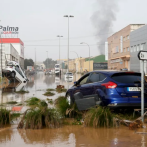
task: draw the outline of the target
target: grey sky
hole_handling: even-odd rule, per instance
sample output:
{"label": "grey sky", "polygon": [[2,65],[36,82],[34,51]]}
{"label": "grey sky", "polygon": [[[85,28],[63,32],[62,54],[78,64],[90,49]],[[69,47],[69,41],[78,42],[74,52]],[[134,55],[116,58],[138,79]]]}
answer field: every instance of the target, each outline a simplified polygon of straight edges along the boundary
{"label": "grey sky", "polygon": [[[49,54],[49,58],[58,59],[59,55],[58,38],[55,36],[60,35],[65,36],[61,40],[61,58],[67,58],[67,18],[62,17],[65,15],[74,15],[74,18],[70,18],[70,46],[70,51],[75,51],[82,57],[88,57],[88,46],[81,46],[79,42],[85,42],[89,44],[91,49],[91,56],[95,56],[99,54],[97,43],[100,39],[96,35],[97,29],[92,22],[91,18],[96,11],[101,11],[103,6],[98,3],[104,2],[107,4],[110,0],[0,0],[0,21],[1,19],[0,25],[5,26],[10,26],[19,27],[19,38],[24,42],[25,46],[25,58],[30,58],[34,59],[34,50],[36,47],[37,55],[37,61],[41,61],[45,60],[47,56],[46,53],[47,50]],[[114,32],[119,30],[129,24],[142,23],[146,23],[146,18],[147,10],[146,8],[147,4],[146,0],[137,1],[139,0],[111,0],[117,5],[117,9],[114,11],[115,17],[115,22],[113,19],[113,26],[109,29],[105,29],[109,32],[103,34],[110,36],[112,31]],[[74,58],[77,56],[72,52],[70,52],[70,58]],[[104,24],[98,24],[98,29]],[[108,15],[104,15],[101,17],[105,17]],[[112,11],[115,9],[112,7]],[[99,51],[101,48],[99,46]],[[105,11],[102,12],[105,13]],[[102,13],[99,14],[102,15]]]}

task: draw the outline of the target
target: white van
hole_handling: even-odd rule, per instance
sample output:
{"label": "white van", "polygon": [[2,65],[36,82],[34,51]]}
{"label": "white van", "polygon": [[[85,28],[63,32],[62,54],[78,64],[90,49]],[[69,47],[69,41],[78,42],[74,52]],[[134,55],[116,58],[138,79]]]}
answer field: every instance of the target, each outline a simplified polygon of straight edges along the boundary
{"label": "white van", "polygon": [[4,78],[4,75],[6,77],[10,80],[11,79],[15,79],[20,82],[26,83],[27,80],[28,82],[28,80],[20,66],[17,62],[13,61],[9,61],[7,64],[6,68],[2,70],[2,74]]}

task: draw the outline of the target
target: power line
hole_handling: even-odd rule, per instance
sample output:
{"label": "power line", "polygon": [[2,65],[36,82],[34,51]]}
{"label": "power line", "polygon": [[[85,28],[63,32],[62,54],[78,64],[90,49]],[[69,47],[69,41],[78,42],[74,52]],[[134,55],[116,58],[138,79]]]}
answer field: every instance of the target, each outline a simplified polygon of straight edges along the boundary
{"label": "power line", "polygon": [[[58,47],[58,45],[35,45],[37,44],[33,45],[28,45],[30,44],[24,46],[47,46]],[[124,45],[129,42],[132,43],[134,42],[143,41],[141,40],[132,41],[130,42],[130,40],[126,40],[128,41],[123,42]],[[101,44],[97,43],[98,44],[92,44],[88,46],[100,46],[105,45],[105,43]],[[121,43],[119,42],[117,43],[110,43],[107,45],[115,45],[116,44],[117,45]],[[83,47],[87,45],[69,45],[72,46],[78,46]],[[59,45],[62,46],[69,46],[67,45]],[[130,45],[130,44],[129,43],[129,45]]]}
{"label": "power line", "polygon": [[[101,35],[111,34],[115,32],[112,32],[110,33],[98,34],[98,35],[84,36],[75,37],[71,37],[68,39],[75,39],[82,38],[95,37]],[[43,41],[58,41],[58,39],[45,39],[41,40],[27,40],[23,42],[30,42]],[[63,40],[67,40],[68,38],[63,38],[65,39],[61,39]]]}

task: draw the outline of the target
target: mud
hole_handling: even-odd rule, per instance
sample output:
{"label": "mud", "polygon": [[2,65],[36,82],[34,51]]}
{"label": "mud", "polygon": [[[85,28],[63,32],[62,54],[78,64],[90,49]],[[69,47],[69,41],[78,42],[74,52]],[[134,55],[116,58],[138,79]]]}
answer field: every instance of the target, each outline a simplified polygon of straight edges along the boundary
{"label": "mud", "polygon": [[[147,135],[135,133],[137,132],[130,130],[129,131],[127,127],[115,128],[108,129],[102,128],[89,128],[81,126],[66,126],[56,129],[52,129],[32,130],[17,130],[14,126],[11,128],[7,128],[0,131],[0,146],[5,147],[15,146],[15,147],[19,146],[24,147],[34,147],[32,146],[41,147],[59,147],[57,146],[64,147],[116,147],[146,147]],[[145,129],[140,129],[139,132],[146,132],[147,130]]]}

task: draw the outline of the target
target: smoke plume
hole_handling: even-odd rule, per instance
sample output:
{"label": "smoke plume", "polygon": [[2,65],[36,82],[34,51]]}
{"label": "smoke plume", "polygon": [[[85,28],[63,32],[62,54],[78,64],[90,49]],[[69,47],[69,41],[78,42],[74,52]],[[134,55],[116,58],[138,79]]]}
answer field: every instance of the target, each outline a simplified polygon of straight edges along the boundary
{"label": "smoke plume", "polygon": [[113,30],[112,31],[113,23],[116,19],[116,13],[118,10],[118,0],[96,0],[95,7],[99,8],[97,9],[99,10],[95,11],[91,18],[92,23],[94,26],[96,30],[95,36],[96,35],[98,47],[98,54],[104,54],[105,50],[105,43],[107,40],[107,39],[111,34]]}

